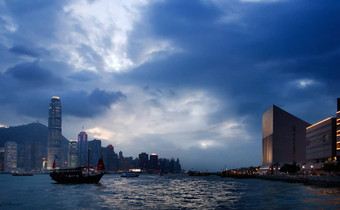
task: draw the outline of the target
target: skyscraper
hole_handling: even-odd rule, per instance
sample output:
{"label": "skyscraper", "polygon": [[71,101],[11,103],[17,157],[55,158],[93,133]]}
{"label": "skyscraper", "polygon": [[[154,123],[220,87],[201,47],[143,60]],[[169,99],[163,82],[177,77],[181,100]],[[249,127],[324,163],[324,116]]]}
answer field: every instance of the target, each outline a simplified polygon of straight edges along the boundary
{"label": "skyscraper", "polygon": [[5,151],[4,147],[0,147],[0,172],[3,172],[4,170],[4,159]]}
{"label": "skyscraper", "polygon": [[77,140],[70,140],[69,143],[69,149],[68,162],[68,166],[71,168],[76,168],[78,165],[78,144]]}
{"label": "skyscraper", "polygon": [[101,148],[101,140],[94,139],[94,140],[88,142],[88,146],[90,149],[90,158],[89,156],[90,162],[90,166],[95,167],[97,166],[98,162],[102,155]]}
{"label": "skyscraper", "polygon": [[144,153],[139,154],[139,166],[141,170],[146,171],[148,169],[149,163],[149,155],[147,153],[143,152]]}
{"label": "skyscraper", "polygon": [[55,96],[53,96],[50,102],[49,108],[48,129],[47,151],[47,169],[52,169],[53,165],[54,160],[58,169],[62,166],[61,142],[61,137],[62,129],[61,125],[62,121],[61,102],[59,97]]}
{"label": "skyscraper", "polygon": [[149,163],[150,167],[149,165],[150,169],[158,170],[156,169],[160,168],[158,166],[158,155],[156,153],[152,153],[150,156],[150,165]]}
{"label": "skyscraper", "polygon": [[17,143],[16,143],[12,141],[7,141],[5,144],[5,149],[4,166],[4,171],[6,172],[10,172],[17,169],[17,147],[18,147]]}
{"label": "skyscraper", "polygon": [[117,155],[114,151],[114,149],[113,145],[109,144],[105,149],[104,156],[104,164],[106,164],[106,167],[108,171],[117,171],[119,166],[118,165],[118,159]]}
{"label": "skyscraper", "polygon": [[88,137],[86,132],[85,131],[81,131],[78,135],[78,160],[79,166],[87,166],[88,164]]}

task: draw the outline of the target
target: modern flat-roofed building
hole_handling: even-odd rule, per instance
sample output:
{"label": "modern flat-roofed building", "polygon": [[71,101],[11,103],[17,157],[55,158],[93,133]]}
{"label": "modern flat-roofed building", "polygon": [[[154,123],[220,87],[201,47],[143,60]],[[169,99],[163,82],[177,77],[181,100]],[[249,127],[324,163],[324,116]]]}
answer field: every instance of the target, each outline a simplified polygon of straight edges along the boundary
{"label": "modern flat-roofed building", "polygon": [[273,105],[263,114],[262,123],[263,132],[262,167],[271,167],[273,164],[278,163],[282,166],[285,163],[291,164],[295,162],[298,163],[304,163],[306,160],[306,129],[310,124],[296,117],[289,113],[274,105]]}
{"label": "modern flat-roofed building", "polygon": [[330,117],[326,119],[312,125],[306,128],[306,158],[308,162],[313,163],[322,163],[326,161],[332,161],[336,156],[336,118]]}

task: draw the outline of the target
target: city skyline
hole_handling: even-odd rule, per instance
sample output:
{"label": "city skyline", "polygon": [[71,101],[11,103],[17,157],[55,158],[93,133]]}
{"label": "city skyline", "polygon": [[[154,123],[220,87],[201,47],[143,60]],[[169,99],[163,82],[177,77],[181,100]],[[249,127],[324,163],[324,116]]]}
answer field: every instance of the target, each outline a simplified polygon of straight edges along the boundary
{"label": "city skyline", "polygon": [[313,124],[334,115],[336,100],[340,95],[340,88],[338,84],[340,59],[339,16],[340,3],[334,2],[279,0],[236,0],[221,2],[213,0],[191,1],[110,1],[106,0],[92,1],[52,1],[51,2],[3,1],[0,5],[0,51],[3,58],[0,62],[0,126],[16,126],[38,121],[48,126],[48,115],[46,108],[52,96],[60,96],[63,106],[63,135],[68,139],[76,139],[83,125],[89,139],[101,139],[104,146],[112,144],[130,156],[137,157],[141,151],[151,154],[155,152],[164,157],[178,157],[184,169],[217,171],[225,167],[232,168],[262,164],[262,114],[274,104],[306,122]]}

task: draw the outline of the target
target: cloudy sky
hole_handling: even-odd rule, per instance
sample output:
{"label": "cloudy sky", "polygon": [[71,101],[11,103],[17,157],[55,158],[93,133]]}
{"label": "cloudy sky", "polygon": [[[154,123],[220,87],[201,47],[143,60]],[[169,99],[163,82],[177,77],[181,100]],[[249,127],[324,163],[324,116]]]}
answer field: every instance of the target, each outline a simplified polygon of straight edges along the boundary
{"label": "cloudy sky", "polygon": [[336,98],[340,96],[340,1],[292,0],[230,0],[226,1],[210,0],[123,0],[69,0],[65,1],[25,0],[0,0],[0,126],[14,126],[38,121],[47,125],[49,99],[53,96],[61,97],[63,112],[63,135],[69,139],[76,139],[83,126],[89,137],[103,140],[103,147],[110,143],[114,145],[116,152],[122,150],[125,156],[137,156],[140,152],[157,153],[160,157],[179,158],[184,169],[219,170],[225,167],[231,168],[261,164],[262,140],[262,114],[273,104],[312,124],[334,114],[336,110]]}

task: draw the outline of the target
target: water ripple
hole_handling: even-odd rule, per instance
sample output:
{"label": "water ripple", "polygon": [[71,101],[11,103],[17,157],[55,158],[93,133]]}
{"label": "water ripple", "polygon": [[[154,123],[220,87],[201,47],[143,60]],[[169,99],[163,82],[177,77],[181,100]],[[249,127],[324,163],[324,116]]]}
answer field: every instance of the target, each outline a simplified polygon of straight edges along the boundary
{"label": "water ripple", "polygon": [[185,175],[166,175],[162,176],[150,175],[142,175],[137,178],[123,178],[118,175],[112,175],[108,174],[103,177],[100,184],[90,184],[66,185],[56,184],[46,175],[36,175],[32,177],[15,177],[8,175],[0,175],[0,191],[1,195],[7,195],[0,197],[0,209],[105,209],[259,209],[324,208],[340,208],[340,189],[334,189],[305,186],[304,185],[253,179],[243,180],[215,177],[216,176],[204,177],[189,177]]}

